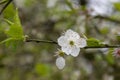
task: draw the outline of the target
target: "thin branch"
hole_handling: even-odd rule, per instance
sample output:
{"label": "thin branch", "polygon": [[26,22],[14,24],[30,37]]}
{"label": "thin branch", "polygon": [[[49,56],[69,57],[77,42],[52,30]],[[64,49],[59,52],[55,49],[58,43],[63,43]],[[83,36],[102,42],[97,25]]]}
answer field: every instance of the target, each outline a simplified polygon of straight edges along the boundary
{"label": "thin branch", "polygon": [[120,24],[120,20],[113,19],[113,18],[100,16],[97,16],[93,18],[98,18],[107,20],[113,22]]}
{"label": "thin branch", "polygon": [[[41,43],[45,43],[58,44],[56,41],[47,40],[43,40],[33,39],[26,39],[25,42],[32,42]],[[106,45],[106,44],[102,46],[88,46],[84,47],[84,49],[93,48],[120,48],[120,45]]]}
{"label": "thin branch", "polygon": [[48,43],[57,44],[57,42],[48,40],[44,40],[32,39],[26,39],[25,43],[26,42],[30,42],[43,43]]}
{"label": "thin branch", "polygon": [[120,45],[106,45],[108,46],[105,45],[103,46],[90,46],[84,47],[85,49],[92,48],[120,48]]}
{"label": "thin branch", "polygon": [[2,13],[7,7],[13,0],[9,0],[5,5],[5,7],[4,5],[1,11],[0,12],[0,16]]}
{"label": "thin branch", "polygon": [[0,1],[0,5],[1,5],[7,2],[8,1],[2,1],[1,3]]}

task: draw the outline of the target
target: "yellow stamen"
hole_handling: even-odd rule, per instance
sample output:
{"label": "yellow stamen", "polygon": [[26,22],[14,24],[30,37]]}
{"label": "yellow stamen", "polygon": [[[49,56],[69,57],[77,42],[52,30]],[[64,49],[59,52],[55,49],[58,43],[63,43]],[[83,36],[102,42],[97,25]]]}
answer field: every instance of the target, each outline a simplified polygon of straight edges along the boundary
{"label": "yellow stamen", "polygon": [[72,47],[74,45],[74,41],[70,41],[69,43]]}

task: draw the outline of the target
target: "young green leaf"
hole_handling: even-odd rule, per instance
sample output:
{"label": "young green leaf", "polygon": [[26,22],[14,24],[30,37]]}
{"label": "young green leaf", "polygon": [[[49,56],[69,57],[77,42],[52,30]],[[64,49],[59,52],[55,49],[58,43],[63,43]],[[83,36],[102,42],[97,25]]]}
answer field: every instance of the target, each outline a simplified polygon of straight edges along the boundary
{"label": "young green leaf", "polygon": [[114,65],[114,58],[113,53],[113,49],[110,49],[107,55],[106,54],[106,59],[108,63],[112,65],[113,63]]}
{"label": "young green leaf", "polygon": [[87,45],[90,46],[102,46],[102,45],[101,41],[93,38],[89,38],[91,39],[87,39]]}
{"label": "young green leaf", "polygon": [[23,34],[22,26],[21,25],[18,14],[18,11],[16,9],[16,13],[14,17],[14,22],[12,23],[11,24],[9,20],[5,20],[10,23],[10,27],[6,32],[6,33],[9,37],[18,38],[22,38]]}
{"label": "young green leaf", "polygon": [[15,17],[13,17],[16,13],[16,11],[14,6],[11,2],[4,11],[3,14],[4,18],[9,20],[13,22],[14,21],[13,18]]}
{"label": "young green leaf", "polygon": [[116,8],[119,12],[120,10],[120,3],[114,3],[115,10]]}
{"label": "young green leaf", "polygon": [[4,21],[8,23],[9,26],[7,30],[5,30],[5,34],[9,37],[7,39],[1,42],[2,43],[0,44],[5,43],[7,47],[12,47],[14,49],[18,46],[16,45],[20,45],[18,44],[24,40],[24,35],[21,23],[20,22],[17,9],[14,11],[14,14],[16,15],[12,16],[12,21],[9,20],[9,18],[4,19]]}

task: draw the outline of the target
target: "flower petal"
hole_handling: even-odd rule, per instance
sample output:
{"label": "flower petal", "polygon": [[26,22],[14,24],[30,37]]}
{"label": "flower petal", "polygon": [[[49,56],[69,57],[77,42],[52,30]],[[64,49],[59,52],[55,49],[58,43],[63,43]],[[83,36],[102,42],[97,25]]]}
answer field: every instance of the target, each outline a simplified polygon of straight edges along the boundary
{"label": "flower petal", "polygon": [[79,39],[80,37],[78,33],[73,31],[74,30],[69,29],[65,32],[65,36],[68,38],[73,39]]}
{"label": "flower petal", "polygon": [[71,49],[69,45],[67,46],[61,47],[61,49],[64,53],[65,51],[65,54],[69,55],[71,53]]}
{"label": "flower petal", "polygon": [[72,46],[71,54],[73,57],[77,57],[79,54],[80,50],[81,49],[74,46],[73,48]]}
{"label": "flower petal", "polygon": [[65,59],[62,57],[58,57],[56,60],[56,65],[58,68],[59,69],[63,69],[65,65]]}
{"label": "flower petal", "polygon": [[62,46],[66,46],[67,44],[67,38],[64,36],[62,36],[57,39],[58,43],[58,45]]}
{"label": "flower petal", "polygon": [[86,39],[82,38],[80,38],[80,39],[76,41],[76,46],[80,48],[84,48],[83,47],[87,46],[87,44]]}
{"label": "flower petal", "polygon": [[78,56],[79,52],[80,52],[80,48],[79,48],[75,46],[71,46],[73,47],[69,46],[68,46],[66,47],[62,47],[62,51],[66,53],[65,54],[69,55],[70,54],[74,57]]}

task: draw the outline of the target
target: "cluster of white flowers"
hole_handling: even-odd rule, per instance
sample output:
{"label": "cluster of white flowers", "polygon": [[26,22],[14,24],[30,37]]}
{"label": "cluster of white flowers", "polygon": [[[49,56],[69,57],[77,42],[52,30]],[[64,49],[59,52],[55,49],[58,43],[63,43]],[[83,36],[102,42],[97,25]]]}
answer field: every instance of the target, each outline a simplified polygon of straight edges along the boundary
{"label": "cluster of white flowers", "polygon": [[[67,55],[72,55],[70,56],[77,57],[79,55],[80,49],[80,48],[84,48],[87,44],[86,39],[80,37],[78,33],[73,31],[70,29],[68,30],[63,34],[65,35],[60,36],[58,39],[58,45],[61,46],[61,51]],[[63,69],[65,65],[65,59],[61,56],[59,56],[56,61],[56,64],[59,69]],[[60,53],[62,52],[57,52]]]}

